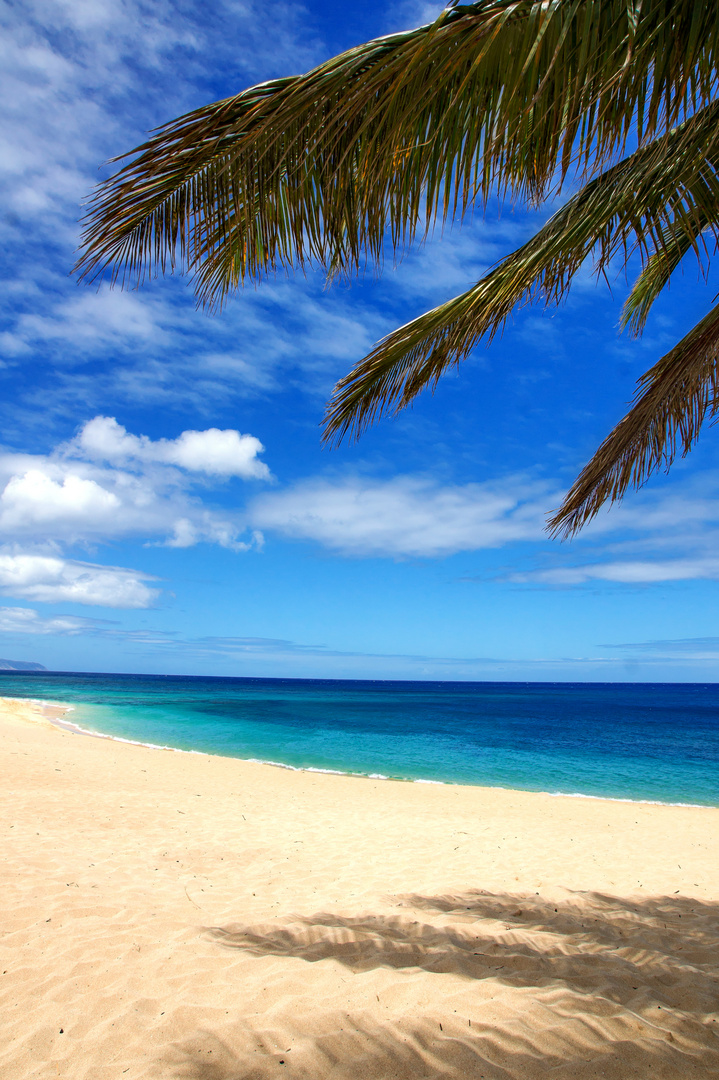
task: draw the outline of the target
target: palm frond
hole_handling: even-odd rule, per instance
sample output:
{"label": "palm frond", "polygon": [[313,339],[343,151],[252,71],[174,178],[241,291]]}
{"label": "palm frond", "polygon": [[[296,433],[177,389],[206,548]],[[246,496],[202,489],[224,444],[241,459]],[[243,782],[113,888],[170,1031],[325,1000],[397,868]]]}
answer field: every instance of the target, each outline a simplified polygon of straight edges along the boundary
{"label": "palm frond", "polygon": [[635,248],[664,274],[673,269],[677,243],[696,249],[705,230],[719,231],[719,101],[699,112],[669,134],[640,149],[587,184],[562,207],[533,238],[509,256],[468,291],[391,333],[337,385],[326,414],[324,439],[337,443],[349,434],[356,437],[383,412],[403,409],[424,388],[435,384],[447,367],[461,362],[482,336],[492,337],[518,305],[541,298],[547,303],[560,301],[583,262],[593,253],[598,273],[620,252],[625,260]]}
{"label": "palm frond", "polygon": [[[628,328],[633,336],[639,336],[644,329],[651,307],[663,290],[669,283],[672,273],[680,264],[685,255],[693,248],[700,255],[699,245],[706,252],[706,243],[697,226],[702,224],[702,207],[696,209],[695,228],[691,233],[682,227],[681,221],[666,230],[661,247],[646,262],[623,306],[620,322],[620,329]],[[705,219],[704,227],[709,228],[713,223]]]}
{"label": "palm frond", "polygon": [[99,189],[89,207],[79,271],[89,279],[109,270],[112,280],[127,282],[175,268],[196,272],[199,299],[213,305],[247,276],[257,277],[278,267],[318,263],[351,272],[365,259],[380,260],[386,238],[400,251],[435,220],[453,215],[500,188],[522,197],[539,197],[575,163],[582,169],[601,167],[637,135],[641,146],[663,134],[709,100],[716,84],[719,25],[711,4],[678,0],[482,0],[446,10],[434,24],[376,40],[344,53],[303,76],[269,82],[170,122],[134,152],[137,156]]}
{"label": "palm frond", "polygon": [[549,520],[550,534],[567,538],[573,535],[594,516],[605,502],[618,500],[630,486],[639,487],[660,467],[668,468],[679,450],[685,456],[695,443],[704,419],[716,414],[719,407],[719,304],[667,354],[639,380],[635,403],[630,411],[611,432],[575,482],[562,505]]}

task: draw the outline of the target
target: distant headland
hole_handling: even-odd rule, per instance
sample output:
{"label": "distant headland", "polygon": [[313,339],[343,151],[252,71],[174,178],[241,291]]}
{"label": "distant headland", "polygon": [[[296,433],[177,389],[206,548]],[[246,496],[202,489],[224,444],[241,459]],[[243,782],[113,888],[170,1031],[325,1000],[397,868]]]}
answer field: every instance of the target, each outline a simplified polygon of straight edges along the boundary
{"label": "distant headland", "polygon": [[48,669],[40,663],[27,661],[16,661],[4,659],[0,659],[0,671],[47,671]]}

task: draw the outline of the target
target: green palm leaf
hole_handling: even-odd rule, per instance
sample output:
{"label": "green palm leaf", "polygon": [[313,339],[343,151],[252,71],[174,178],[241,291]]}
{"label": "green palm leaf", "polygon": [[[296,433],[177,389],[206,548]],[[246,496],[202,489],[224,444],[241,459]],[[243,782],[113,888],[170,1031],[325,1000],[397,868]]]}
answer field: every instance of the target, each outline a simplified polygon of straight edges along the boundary
{"label": "green palm leaf", "polygon": [[703,233],[704,229],[714,230],[717,219],[705,218],[701,207],[697,207],[695,214],[695,228],[691,233],[684,228],[681,219],[671,225],[664,234],[659,251],[651,255],[635,283],[622,309],[620,328],[628,327],[635,337],[643,331],[651,306],[670,281],[671,275],[691,249],[695,250],[701,263],[701,256],[707,252],[706,243]]}
{"label": "green palm leaf", "polygon": [[446,369],[464,359],[482,336],[492,337],[519,304],[542,298],[546,303],[559,301],[569,288],[573,277],[590,254],[595,256],[597,271],[601,271],[618,252],[626,259],[637,247],[653,270],[667,276],[676,265],[677,253],[697,246],[708,227],[719,230],[719,103],[714,103],[684,123],[681,127],[638,151],[587,184],[561,208],[533,238],[509,256],[468,291],[393,332],[337,386],[326,415],[325,439],[336,443],[348,434],[357,436],[383,412],[404,409],[423,388],[434,385]]}
{"label": "green palm leaf", "polygon": [[113,279],[132,280],[177,267],[197,271],[208,260],[213,266],[198,277],[199,298],[212,305],[243,280],[279,267],[316,262],[350,271],[365,259],[380,260],[386,236],[397,251],[435,220],[461,211],[500,188],[537,199],[574,163],[595,169],[637,136],[642,143],[667,130],[709,97],[715,78],[719,26],[710,5],[682,0],[484,0],[445,11],[434,24],[354,48],[303,76],[267,83],[189,114],[159,130],[130,163],[100,188],[89,208],[80,271],[91,278],[109,268]]}
{"label": "green palm leaf", "polygon": [[667,354],[639,380],[639,388],[634,406],[613,430],[577,479],[560,508],[550,517],[549,526],[554,535],[570,537],[594,516],[605,502],[619,499],[631,485],[638,486],[655,470],[662,467],[668,468],[680,446],[683,456],[688,453],[697,439],[703,420],[719,411],[719,304]]}

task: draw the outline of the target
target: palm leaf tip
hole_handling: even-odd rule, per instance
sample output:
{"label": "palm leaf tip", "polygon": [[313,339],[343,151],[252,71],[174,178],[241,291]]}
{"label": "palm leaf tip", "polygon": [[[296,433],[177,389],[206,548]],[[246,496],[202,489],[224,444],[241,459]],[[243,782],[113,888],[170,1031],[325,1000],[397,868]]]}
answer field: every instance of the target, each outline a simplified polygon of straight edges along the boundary
{"label": "palm leaf tip", "polygon": [[395,331],[379,342],[375,349],[338,383],[328,404],[323,422],[323,442],[335,447],[346,439],[354,441],[383,415],[396,415],[407,407],[427,387],[433,388],[449,366],[457,365],[471,349],[477,338],[476,326],[466,320],[467,310],[475,301],[476,285],[472,290],[430,311]]}
{"label": "palm leaf tip", "polygon": [[640,379],[634,405],[608,436],[572,486],[562,505],[548,520],[550,536],[567,539],[574,535],[599,512],[603,505],[620,500],[629,487],[640,488],[658,468],[668,469],[678,452],[685,456],[697,440],[703,421],[719,412],[719,305],[717,305],[666,355]]}

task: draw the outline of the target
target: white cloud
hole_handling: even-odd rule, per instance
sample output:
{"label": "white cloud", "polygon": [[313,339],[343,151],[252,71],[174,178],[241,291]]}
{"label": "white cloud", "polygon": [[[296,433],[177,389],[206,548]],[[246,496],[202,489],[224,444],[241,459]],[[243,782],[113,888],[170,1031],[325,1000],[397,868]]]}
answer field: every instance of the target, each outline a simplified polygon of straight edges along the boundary
{"label": "white cloud", "polygon": [[415,300],[422,311],[428,304],[435,306],[471,288],[504,255],[524,242],[537,227],[539,215],[530,216],[525,213],[521,219],[509,213],[498,220],[490,215],[486,218],[478,216],[446,230],[437,225],[423,244],[414,247],[391,273],[385,272],[385,289],[396,292],[400,301],[406,305],[407,299]]}
{"label": "white cloud", "polygon": [[0,454],[0,529],[5,539],[30,539],[38,541],[90,542],[131,535],[184,547],[204,541],[240,551],[262,542],[258,535],[246,542],[238,538],[245,527],[237,512],[219,512],[209,507],[191,488],[197,474],[219,478],[270,479],[269,468],[257,458],[264,448],[257,438],[231,430],[184,431],[175,439],[154,440],[128,433],[113,417],[97,417],[82,427],[78,437],[47,455]]}
{"label": "white cloud", "polygon": [[[0,138],[4,142],[0,171],[7,184],[4,208],[23,216],[42,217],[39,226],[55,244],[58,234],[76,233],[77,206],[93,185],[100,162],[141,142],[146,130],[200,103],[212,93],[205,84],[211,65],[239,88],[261,78],[307,68],[318,54],[302,4],[289,2],[222,2],[194,12],[168,0],[72,0],[27,0],[21,5],[6,4],[0,11],[0,91],[4,105]],[[273,34],[265,34],[266,19],[272,19]]]}
{"label": "white cloud", "polygon": [[0,633],[11,634],[46,634],[75,635],[85,633],[94,629],[94,621],[79,617],[62,615],[58,616],[44,617],[40,616],[36,610],[16,607],[0,607]]}
{"label": "white cloud", "polygon": [[[92,401],[94,409],[107,408],[106,401],[165,402],[206,414],[231,395],[255,395],[293,385],[326,397],[335,381],[406,314],[407,295],[437,302],[469,285],[502,251],[514,226],[509,214],[499,225],[479,223],[414,253],[397,274],[387,273],[382,303],[400,308],[397,317],[377,308],[362,292],[324,291],[321,276],[266,281],[257,292],[247,289],[217,319],[199,315],[184,281],[167,281],[132,292],[78,288],[67,278],[77,246],[80,203],[94,187],[100,162],[143,141],[146,130],[212,98],[219,84],[229,93],[259,79],[307,69],[326,55],[305,5],[289,0],[226,0],[203,10],[160,0],[86,0],[77,6],[64,0],[30,0],[26,4],[6,6],[0,41],[0,94],[7,107],[0,118],[0,171],[5,212],[0,229],[14,257],[8,292],[13,298],[0,345],[10,363],[33,357],[51,369],[53,384],[31,382],[20,397],[67,413],[67,404]],[[269,39],[264,29],[270,19],[273,29]]]}
{"label": "white cloud", "polygon": [[68,299],[40,314],[34,313],[24,314],[19,317],[12,332],[5,335],[4,348],[11,356],[14,352],[23,353],[33,344],[61,344],[76,353],[106,349],[133,350],[170,345],[173,334],[166,323],[164,305],[147,301],[136,294],[117,290],[103,289],[71,294]]}
{"label": "white cloud", "polygon": [[112,521],[121,505],[117,496],[93,480],[69,474],[58,483],[40,469],[36,468],[10,478],[0,497],[0,522],[6,535],[17,529],[26,530],[62,522],[70,527],[77,526],[81,529],[88,521],[92,521],[94,528],[105,523],[106,527],[111,527]]}
{"label": "white cloud", "polygon": [[314,540],[346,555],[439,557],[464,550],[499,547],[512,541],[542,538],[547,506],[556,498],[545,486],[510,479],[501,484],[472,484],[442,487],[427,479],[405,476],[386,481],[351,479],[335,482],[316,480],[302,482],[290,489],[257,497],[250,506],[249,517],[254,525],[295,538]]}
{"label": "white cloud", "polygon": [[436,0],[401,0],[390,9],[391,28],[394,32],[414,29],[416,27],[429,24],[435,21],[447,5]]}
{"label": "white cloud", "polygon": [[[0,96],[4,103],[0,124],[0,239],[14,255],[5,288],[8,309],[0,347],[10,364],[29,357],[44,365],[47,377],[19,387],[20,399],[67,411],[68,402],[93,400],[100,409],[108,400],[168,402],[206,414],[230,395],[256,394],[279,387],[278,368],[295,370],[297,383],[310,382],[312,392],[326,394],[349,359],[359,358],[386,329],[373,313],[360,318],[340,295],[320,301],[322,282],[270,282],[257,294],[248,289],[241,302],[216,320],[199,314],[183,280],[132,292],[78,288],[68,277],[78,245],[81,203],[95,187],[101,162],[144,141],[147,130],[207,101],[273,76],[307,70],[326,55],[305,4],[291,0],[222,0],[212,5],[178,5],[170,0],[29,0],[22,4],[0,6]],[[47,369],[52,371],[53,386],[48,387]],[[97,371],[100,353],[107,363]]]}
{"label": "white cloud", "polygon": [[174,632],[160,631],[149,631],[145,629],[124,629],[111,620],[63,614],[43,616],[36,609],[16,607],[0,607],[0,633],[9,635],[26,634],[54,635],[67,636],[90,635],[154,645],[173,644]]}
{"label": "white cloud", "polygon": [[692,478],[683,477],[681,484],[675,480],[671,487],[628,494],[623,501],[602,511],[595,519],[586,526],[581,535],[591,541],[611,532],[619,532],[652,535],[660,540],[664,537],[673,537],[680,533],[686,535],[694,531],[699,533],[719,522],[719,476],[713,472],[705,472],[700,476]]}
{"label": "white cloud", "polygon": [[203,431],[186,430],[174,441],[163,440],[157,445],[160,459],[192,471],[198,471],[212,475],[267,479],[270,475],[267,465],[257,460],[257,455],[265,449],[258,439],[249,435],[241,435],[235,430],[222,430],[213,428]]}
{"label": "white cloud", "polygon": [[568,566],[539,571],[509,575],[507,580],[519,583],[529,582],[560,586],[580,585],[593,581],[602,581],[626,584],[652,584],[664,582],[704,579],[719,579],[719,558],[678,558],[661,560],[617,560],[579,566]]}
{"label": "white cloud", "polygon": [[[498,548],[517,542],[546,541],[546,519],[550,508],[561,504],[561,492],[548,483],[509,476],[490,482],[447,486],[427,477],[406,475],[384,480],[359,477],[303,480],[290,487],[263,494],[250,501],[246,516],[253,527],[296,539],[313,541],[347,556],[444,557],[462,551]],[[572,587],[595,581],[630,585],[701,579],[719,579],[719,558],[715,557],[719,518],[718,477],[706,473],[680,495],[673,489],[641,493],[628,505],[605,511],[571,544],[553,544],[543,553],[552,563],[540,569],[517,570],[503,574],[502,579],[516,583]]]}
{"label": "white cloud", "polygon": [[86,605],[122,608],[146,608],[152,605],[159,594],[157,589],[150,588],[145,582],[155,580],[150,576],[130,569],[86,563],[51,556],[28,554],[0,554],[0,593],[41,603],[73,602]]}
{"label": "white cloud", "polygon": [[213,428],[202,431],[186,430],[173,440],[163,439],[154,441],[145,436],[130,435],[113,417],[97,416],[83,426],[74,444],[81,455],[91,460],[103,460],[113,462],[126,462],[133,459],[139,462],[160,462],[176,465],[189,471],[224,477],[236,476],[248,479],[270,479],[268,465],[258,460],[258,455],[265,450],[258,438],[231,429],[225,430]]}
{"label": "white cloud", "polygon": [[[257,396],[291,385],[324,397],[349,366],[360,359],[392,326],[392,320],[340,290],[325,293],[321,276],[311,274],[305,279],[266,282],[256,291],[245,289],[225,310],[214,317],[198,312],[184,282],[167,278],[160,288],[127,293],[105,286],[64,295],[67,287],[51,293],[51,300],[33,296],[30,313],[11,314],[7,329],[0,336],[0,351],[11,365],[34,354],[49,357],[57,382],[50,405],[95,401],[165,402],[206,415],[232,396]],[[86,377],[85,364],[96,361],[99,353],[112,362]],[[41,389],[28,386],[28,396],[36,397]]]}

